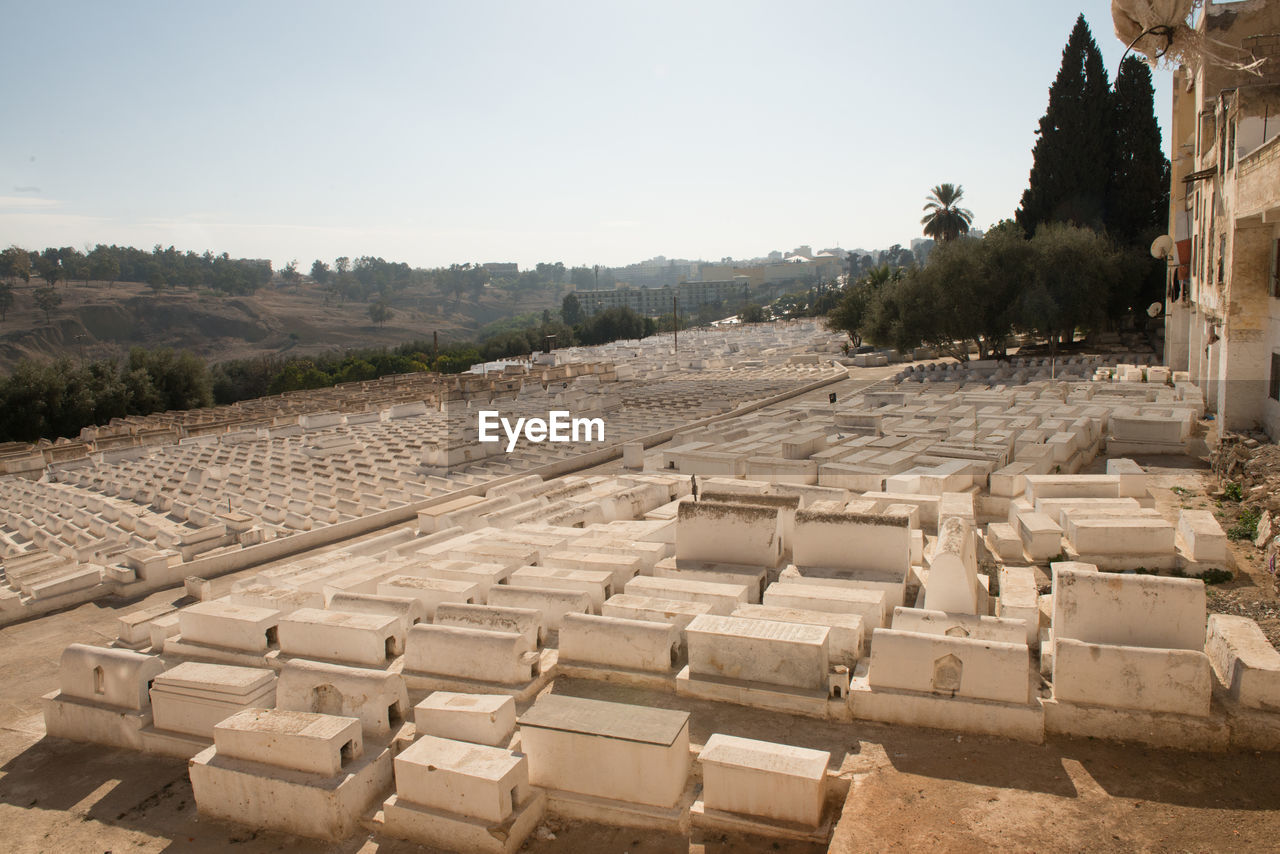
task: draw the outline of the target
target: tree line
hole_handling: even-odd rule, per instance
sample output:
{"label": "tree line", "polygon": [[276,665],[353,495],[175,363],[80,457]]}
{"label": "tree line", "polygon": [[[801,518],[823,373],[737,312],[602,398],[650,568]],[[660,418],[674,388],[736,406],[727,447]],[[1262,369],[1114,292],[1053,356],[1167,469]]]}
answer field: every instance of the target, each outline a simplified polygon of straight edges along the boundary
{"label": "tree line", "polygon": [[0,253],[0,277],[10,281],[40,279],[50,288],[73,281],[98,281],[112,283],[123,281],[145,283],[157,289],[174,286],[206,287],[219,292],[235,295],[250,294],[269,282],[273,274],[270,260],[234,259],[227,254],[181,252],[172,247],[164,248],[157,244],[151,252],[131,247],[100,244],[86,253],[71,247],[51,247],[36,251],[13,246]]}
{"label": "tree line", "polygon": [[886,265],[851,276],[827,322],[849,334],[852,344],[871,343],[907,351],[925,344],[963,361],[975,350],[980,358],[1003,356],[1014,335],[1031,334],[1055,348],[1072,342],[1076,334],[1145,318],[1145,308],[1164,297],[1164,267],[1148,253],[1152,240],[1167,229],[1170,166],[1162,151],[1149,67],[1132,56],[1122,62],[1113,88],[1097,47],[1082,16],[1077,21],[1063,53],[1062,65],[1049,91],[1049,107],[1040,122],[1028,187],[1014,216],[994,226],[980,239],[966,237],[972,215],[958,205],[964,194],[959,185],[939,184],[925,204],[924,232],[937,240],[925,264],[891,268]]}
{"label": "tree line", "polygon": [[829,326],[848,332],[854,345],[867,341],[909,353],[914,347],[927,346],[965,362],[973,350],[979,358],[1004,357],[1015,334],[1032,333],[1055,347],[1070,342],[1076,329],[1100,328],[1110,319],[1129,313],[1146,261],[1116,248],[1106,236],[1087,228],[1060,223],[1043,226],[1028,240],[1012,220],[1006,220],[979,238],[962,237],[938,244],[925,267],[878,269],[848,288],[828,318]]}
{"label": "tree line", "polygon": [[41,438],[75,437],[83,427],[108,422],[113,418],[171,410],[187,410],[211,405],[213,399],[209,371],[204,361],[189,353],[167,349],[149,350],[135,347],[124,361],[110,359],[76,363],[68,359],[42,363],[27,359],[19,363],[10,375],[0,380],[0,441],[34,441]]}
{"label": "tree line", "polygon": [[[275,272],[269,260],[233,258],[227,253],[181,251],[156,245],[150,252],[132,247],[100,244],[85,253],[73,247],[50,247],[36,251],[13,246],[0,252],[0,321],[14,303],[13,284],[40,282],[48,289],[73,282],[142,283],[159,292],[172,288],[206,289],[221,295],[250,295],[278,278],[279,285],[296,289],[305,285],[319,288],[326,302],[386,302],[397,293],[414,288],[433,288],[460,301],[464,295],[477,299],[487,286],[529,290],[572,283],[580,288],[599,282],[602,287],[613,285],[612,273],[603,268],[566,268],[562,262],[541,262],[517,275],[493,277],[480,263],[455,264],[438,268],[420,268],[374,256],[339,256],[332,262],[314,259],[307,277],[294,260]],[[47,298],[40,307],[48,313],[61,302]]]}

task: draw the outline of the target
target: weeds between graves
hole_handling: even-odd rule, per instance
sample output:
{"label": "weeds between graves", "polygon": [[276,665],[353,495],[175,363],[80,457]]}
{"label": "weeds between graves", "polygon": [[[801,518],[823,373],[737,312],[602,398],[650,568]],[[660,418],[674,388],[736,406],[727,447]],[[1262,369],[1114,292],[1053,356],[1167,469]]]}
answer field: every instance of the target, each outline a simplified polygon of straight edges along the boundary
{"label": "weeds between graves", "polygon": [[1254,539],[1257,535],[1257,526],[1261,516],[1260,512],[1255,508],[1243,508],[1237,517],[1236,521],[1226,532],[1229,539],[1234,541]]}

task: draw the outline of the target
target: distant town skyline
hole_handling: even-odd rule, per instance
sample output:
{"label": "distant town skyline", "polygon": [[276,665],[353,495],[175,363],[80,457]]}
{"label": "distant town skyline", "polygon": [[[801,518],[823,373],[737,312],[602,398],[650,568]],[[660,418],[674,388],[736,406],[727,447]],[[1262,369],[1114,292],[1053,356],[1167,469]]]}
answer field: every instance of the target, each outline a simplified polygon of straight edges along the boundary
{"label": "distant town skyline", "polygon": [[[920,238],[920,208],[931,187],[944,181],[961,184],[978,229],[1011,215],[1026,184],[1036,130],[1074,18],[1084,12],[1114,79],[1123,47],[1113,35],[1107,0],[1029,4],[1000,1],[980,4],[924,3],[919,8],[837,3],[525,3],[505,5],[371,3],[359,9],[328,3],[230,3],[207,7],[155,3],[26,5],[9,10],[10,32],[59,33],[56,55],[38,38],[16,39],[0,56],[0,72],[11,82],[9,132],[0,139],[0,243],[34,247],[111,243],[221,252],[284,263],[372,255],[425,267],[485,261],[622,266],[658,256],[708,260],[751,258],[800,246],[877,249]],[[1163,125],[1169,102],[1169,71],[1155,71],[1157,116]]]}

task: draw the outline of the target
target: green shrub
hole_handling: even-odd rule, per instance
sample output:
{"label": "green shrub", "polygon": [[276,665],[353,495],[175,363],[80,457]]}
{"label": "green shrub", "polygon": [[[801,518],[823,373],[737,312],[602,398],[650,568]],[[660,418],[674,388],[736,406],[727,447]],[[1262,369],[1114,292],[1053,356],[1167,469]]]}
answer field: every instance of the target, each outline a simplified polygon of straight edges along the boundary
{"label": "green shrub", "polygon": [[1257,509],[1251,508],[1243,508],[1240,513],[1234,525],[1229,528],[1226,533],[1230,540],[1253,540],[1257,534],[1257,526],[1261,515]]}
{"label": "green shrub", "polygon": [[1239,483],[1229,482],[1224,487],[1224,499],[1237,502],[1242,501],[1242,488]]}

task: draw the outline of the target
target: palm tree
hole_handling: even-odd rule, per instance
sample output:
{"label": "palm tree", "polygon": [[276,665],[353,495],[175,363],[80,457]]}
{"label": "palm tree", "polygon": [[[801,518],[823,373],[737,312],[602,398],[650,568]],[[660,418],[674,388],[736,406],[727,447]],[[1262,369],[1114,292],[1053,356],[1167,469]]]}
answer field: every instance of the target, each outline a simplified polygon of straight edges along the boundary
{"label": "palm tree", "polygon": [[921,220],[924,234],[941,242],[949,241],[968,231],[973,218],[972,211],[957,206],[963,195],[962,186],[945,183],[933,188],[923,209],[928,212]]}

